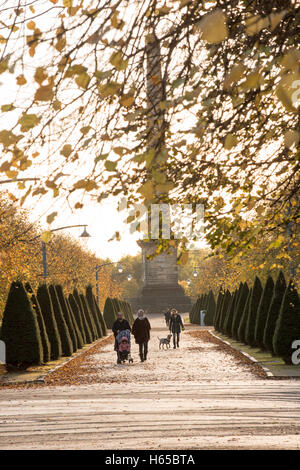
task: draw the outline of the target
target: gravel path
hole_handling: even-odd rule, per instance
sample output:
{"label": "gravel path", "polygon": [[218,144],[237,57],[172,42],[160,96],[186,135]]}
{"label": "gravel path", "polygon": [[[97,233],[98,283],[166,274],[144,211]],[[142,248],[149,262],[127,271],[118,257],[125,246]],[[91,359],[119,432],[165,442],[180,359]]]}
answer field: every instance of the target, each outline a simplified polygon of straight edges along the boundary
{"label": "gravel path", "polygon": [[[159,351],[157,337],[166,336],[167,331],[161,318],[150,319],[153,327],[148,362],[138,363],[137,345],[133,345],[134,364],[116,365],[116,356],[110,343],[86,356],[77,366],[81,380],[69,382],[68,373],[59,372],[53,379],[52,386],[12,389],[0,388],[0,449],[230,449],[234,448],[257,449],[300,448],[300,404],[299,381],[275,381],[262,379],[255,368],[238,355],[228,352],[219,342],[208,339],[208,333],[193,327],[183,333],[180,349]],[[75,385],[55,385],[74,382]]]}

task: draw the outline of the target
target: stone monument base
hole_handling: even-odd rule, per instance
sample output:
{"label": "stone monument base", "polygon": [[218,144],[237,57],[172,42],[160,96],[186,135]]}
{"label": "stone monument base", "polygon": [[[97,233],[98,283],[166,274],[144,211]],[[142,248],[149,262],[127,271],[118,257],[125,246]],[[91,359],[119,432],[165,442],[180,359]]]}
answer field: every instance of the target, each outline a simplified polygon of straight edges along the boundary
{"label": "stone monument base", "polygon": [[141,291],[139,296],[136,298],[131,300],[131,304],[135,311],[140,308],[144,309],[148,313],[162,313],[166,309],[170,307],[175,308],[181,313],[189,312],[191,308],[191,301],[189,297],[185,295],[184,289],[179,284],[175,285],[158,285],[144,286]]}

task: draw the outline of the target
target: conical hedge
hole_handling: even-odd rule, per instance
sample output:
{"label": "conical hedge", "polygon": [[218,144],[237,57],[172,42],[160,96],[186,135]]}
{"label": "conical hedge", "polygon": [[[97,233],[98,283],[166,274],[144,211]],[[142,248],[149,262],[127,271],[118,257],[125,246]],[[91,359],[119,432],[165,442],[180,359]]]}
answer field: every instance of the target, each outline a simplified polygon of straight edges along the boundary
{"label": "conical hedge", "polygon": [[269,275],[265,284],[258,308],[254,336],[256,345],[263,349],[264,349],[264,344],[263,340],[265,327],[266,325],[267,317],[271,302],[273,294],[274,288],[274,283],[272,277]]}
{"label": "conical hedge", "polygon": [[216,313],[214,323],[214,327],[216,331],[220,331],[220,320],[222,309],[223,304],[225,296],[225,292],[221,288],[219,292],[217,303]]}
{"label": "conical hedge", "polygon": [[242,317],[249,292],[249,289],[247,284],[246,281],[243,285],[241,292],[236,304],[232,323],[231,334],[234,339],[238,340],[238,330]]}
{"label": "conical hedge", "polygon": [[86,319],[90,330],[92,335],[93,341],[95,341],[98,337],[98,336],[95,323],[94,322],[93,318],[88,305],[86,298],[83,294],[79,294],[83,308]]}
{"label": "conical hedge", "polygon": [[103,336],[107,336],[107,328],[102,314],[96,300],[95,296],[94,295],[94,299],[96,310],[96,312],[100,321],[101,327],[103,334]]}
{"label": "conical hedge", "polygon": [[283,297],[279,316],[276,323],[273,340],[273,349],[276,355],[280,356],[286,364],[293,364],[292,359],[292,355],[295,350],[292,346],[293,342],[300,339],[300,302],[298,294],[292,281],[290,282]]}
{"label": "conical hedge", "polygon": [[66,301],[63,291],[62,287],[59,285],[55,285],[55,288],[58,299],[64,319],[68,328],[69,334],[71,339],[73,352],[75,352],[78,348],[78,343],[75,330],[75,327],[72,320]]}
{"label": "conical hedge", "polygon": [[207,326],[212,326],[214,323],[214,319],[216,311],[216,304],[213,292],[210,290],[208,297],[207,307],[204,319],[204,324]]}
{"label": "conical hedge", "polygon": [[245,305],[243,311],[238,329],[238,340],[241,342],[245,343],[246,328],[249,310],[250,303],[250,299],[252,294],[252,288],[250,288]]}
{"label": "conical hedge", "polygon": [[91,330],[90,329],[88,321],[86,317],[82,302],[82,301],[78,292],[75,288],[73,292],[74,299],[76,302],[80,311],[81,316],[85,334],[86,341],[84,343],[89,344],[93,342],[93,334]]}
{"label": "conical hedge", "polygon": [[100,319],[99,319],[96,311],[96,307],[93,293],[91,284],[90,285],[86,287],[86,299],[91,313],[96,327],[97,333],[97,337],[100,338],[103,336],[102,327],[101,329]]}
{"label": "conical hedge", "polygon": [[80,309],[73,295],[74,294],[69,294],[68,299],[69,304],[72,311],[77,324],[82,337],[82,339],[83,345],[88,343],[86,337],[83,319],[81,313]]}
{"label": "conical hedge", "polygon": [[253,347],[255,346],[255,330],[258,308],[262,294],[263,289],[259,278],[256,276],[253,287],[252,294],[250,300],[248,316],[247,320],[245,338],[245,342],[249,345]]}
{"label": "conical hedge", "polygon": [[264,348],[269,351],[274,355],[273,344],[273,338],[277,319],[279,315],[280,310],[282,301],[286,288],[286,284],[283,272],[281,270],[276,281],[272,298],[269,310],[268,309],[267,319],[265,327],[263,340]]}
{"label": "conical hedge", "polygon": [[65,299],[68,309],[74,329],[76,336],[77,344],[77,348],[80,349],[84,346],[85,342],[84,342],[80,326],[78,325],[77,320],[74,315],[73,310],[67,297],[65,297]]}
{"label": "conical hedge", "polygon": [[108,297],[105,302],[103,315],[104,317],[105,322],[107,326],[107,328],[111,329],[113,324],[117,317],[112,299],[109,297]]}
{"label": "conical hedge", "polygon": [[55,317],[52,304],[51,298],[46,284],[43,284],[38,287],[37,294],[37,298],[42,314],[44,320],[49,341],[50,341],[51,357],[52,360],[57,360],[62,354],[62,348],[60,336]]}
{"label": "conical hedge", "polygon": [[39,327],[40,335],[42,343],[43,354],[43,358],[42,363],[46,363],[50,361],[51,353],[51,348],[49,340],[47,333],[45,324],[39,304],[37,299],[31,286],[29,282],[25,283],[25,288],[34,310],[35,311]]}
{"label": "conical hedge", "polygon": [[49,292],[51,299],[54,313],[57,325],[61,340],[62,350],[62,356],[71,356],[73,353],[73,347],[72,342],[69,331],[62,312],[61,306],[59,302],[56,290],[54,285],[49,285]]}
{"label": "conical hedge", "polygon": [[224,302],[223,300],[222,308],[220,316],[219,326],[219,330],[220,332],[225,333],[224,327],[226,315],[228,310],[229,305],[231,301],[232,296],[228,289],[227,289],[225,293]]}
{"label": "conical hedge", "polygon": [[4,342],[6,346],[6,367],[8,371],[12,368],[25,369],[33,365],[41,364],[43,361],[43,349],[36,314],[32,306],[22,282],[16,281],[11,284],[3,316],[1,334],[1,338]]}
{"label": "conical hedge", "polygon": [[224,327],[223,327],[225,335],[231,336],[231,330],[234,312],[239,292],[240,291],[236,290],[235,291],[232,296],[227,310],[226,315],[224,322]]}

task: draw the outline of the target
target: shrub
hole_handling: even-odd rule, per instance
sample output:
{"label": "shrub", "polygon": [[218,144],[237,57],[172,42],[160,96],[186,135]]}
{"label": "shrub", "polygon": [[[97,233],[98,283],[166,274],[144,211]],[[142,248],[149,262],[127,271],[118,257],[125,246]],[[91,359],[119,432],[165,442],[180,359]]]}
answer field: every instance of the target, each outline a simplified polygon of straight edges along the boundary
{"label": "shrub", "polygon": [[44,320],[49,341],[50,341],[50,358],[53,360],[57,360],[62,354],[62,348],[60,336],[55,317],[52,303],[48,288],[46,284],[43,284],[38,287],[37,294],[37,299],[41,309],[42,315]]}
{"label": "shrub", "polygon": [[78,343],[74,325],[69,311],[63,291],[62,287],[60,285],[56,285],[55,288],[58,299],[64,319],[68,328],[69,333],[72,344],[73,353],[74,352],[78,349]]}
{"label": "shrub", "polygon": [[57,325],[61,340],[62,350],[62,356],[71,356],[73,352],[73,347],[72,343],[67,324],[66,324],[58,298],[55,287],[53,285],[49,285],[49,292],[51,299],[54,313]]}
{"label": "shrub", "polygon": [[236,304],[232,323],[231,333],[233,338],[238,339],[238,330],[241,320],[249,292],[249,289],[247,284],[246,281],[243,285],[241,292]]}
{"label": "shrub", "polygon": [[224,324],[224,331],[226,335],[231,336],[231,330],[234,312],[237,301],[239,290],[235,290],[235,291],[232,296],[227,310],[225,319]]}
{"label": "shrub", "polygon": [[88,305],[85,295],[81,294],[79,294],[83,308],[84,312],[89,328],[91,332],[93,341],[95,341],[98,337],[98,335],[94,321]]}
{"label": "shrub", "polygon": [[80,326],[78,325],[77,320],[75,317],[73,310],[67,297],[65,297],[65,299],[67,306],[71,319],[72,323],[74,326],[74,328],[76,336],[77,344],[77,348],[80,349],[84,346],[85,343],[82,335]]}
{"label": "shrub", "polygon": [[258,277],[256,276],[253,287],[252,294],[250,300],[248,316],[247,320],[245,337],[246,343],[253,347],[255,346],[255,329],[257,316],[258,308],[262,294],[263,289],[260,281]]}
{"label": "shrub", "polygon": [[86,289],[86,299],[91,313],[96,327],[97,333],[98,338],[101,338],[103,335],[102,329],[101,327],[100,320],[98,317],[96,310],[96,306],[91,284]]}
{"label": "shrub", "polygon": [[86,341],[84,343],[89,344],[93,342],[93,336],[89,326],[89,324],[87,320],[83,306],[82,301],[78,292],[77,289],[74,289],[73,294],[74,299],[79,309],[84,329],[85,337]]}
{"label": "shrub", "polygon": [[96,299],[94,295],[94,300],[95,304],[96,312],[100,321],[101,327],[103,334],[103,336],[107,336],[107,328],[102,314],[96,300]]}
{"label": "shrub", "polygon": [[218,296],[216,311],[216,313],[214,323],[214,327],[216,331],[219,331],[220,316],[222,308],[222,306],[225,295],[224,291],[220,288]]}
{"label": "shrub", "polygon": [[214,323],[214,319],[216,311],[216,304],[214,296],[212,291],[210,290],[208,298],[208,301],[206,313],[204,319],[204,324],[207,326],[212,326]]}
{"label": "shrub", "polygon": [[46,363],[50,361],[51,353],[51,348],[49,339],[47,333],[45,324],[39,304],[37,299],[29,282],[25,283],[25,288],[34,310],[35,311],[39,327],[40,335],[42,344],[43,354],[43,358],[42,363]]}
{"label": "shrub", "polygon": [[104,309],[104,319],[107,326],[107,328],[111,329],[113,324],[116,319],[116,314],[113,302],[111,298],[109,297],[108,297],[105,302]]}
{"label": "shrub", "polygon": [[268,276],[267,280],[264,287],[263,291],[258,308],[255,330],[254,336],[256,345],[263,349],[264,349],[264,344],[263,340],[266,323],[267,319],[268,311],[270,307],[274,289],[274,283],[272,277]]}
{"label": "shrub", "polygon": [[263,341],[264,348],[269,351],[274,355],[273,344],[273,338],[277,319],[279,315],[280,310],[282,301],[286,288],[286,284],[283,272],[281,270],[276,281],[272,298],[270,306],[268,311],[266,324],[265,327]]}
{"label": "shrub", "polygon": [[11,368],[15,368],[23,370],[33,365],[41,364],[43,361],[43,351],[39,328],[36,314],[29,299],[23,284],[18,281],[16,281],[11,284],[3,315],[1,334],[1,338],[4,342],[6,346],[6,366],[7,370],[11,370]]}
{"label": "shrub", "polygon": [[223,332],[224,334],[224,326],[225,318],[231,299],[231,294],[227,288],[222,305],[219,322],[219,331]]}
{"label": "shrub", "polygon": [[82,345],[86,344],[87,343],[83,321],[80,309],[73,295],[74,294],[69,294],[68,299],[68,303],[72,312],[82,338]]}
{"label": "shrub", "polygon": [[245,305],[243,311],[238,329],[238,339],[239,341],[244,343],[245,342],[246,328],[248,316],[250,301],[250,300],[252,293],[252,288],[250,288]]}
{"label": "shrub", "polygon": [[300,339],[300,302],[298,294],[292,281],[290,282],[283,297],[279,315],[276,324],[273,340],[273,349],[276,355],[280,356],[286,364],[292,364],[292,355],[295,350],[292,347],[293,342]]}

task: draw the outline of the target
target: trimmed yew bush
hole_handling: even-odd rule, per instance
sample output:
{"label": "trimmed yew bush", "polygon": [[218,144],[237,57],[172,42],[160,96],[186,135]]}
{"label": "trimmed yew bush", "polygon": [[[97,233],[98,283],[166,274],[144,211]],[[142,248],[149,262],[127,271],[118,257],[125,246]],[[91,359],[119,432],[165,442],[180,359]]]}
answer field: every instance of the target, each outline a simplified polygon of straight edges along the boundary
{"label": "trimmed yew bush", "polygon": [[214,319],[216,311],[216,304],[213,292],[210,290],[209,294],[208,299],[207,307],[204,319],[204,324],[207,326],[212,326],[214,323]]}
{"label": "trimmed yew bush", "polygon": [[222,308],[220,316],[219,327],[219,331],[225,334],[224,327],[226,315],[231,301],[232,296],[228,289],[227,289],[225,293],[224,302],[223,300]]}
{"label": "trimmed yew bush", "polygon": [[250,288],[245,305],[243,311],[238,329],[238,340],[241,342],[245,343],[246,328],[248,316],[250,301],[250,300],[252,293],[252,288]]}
{"label": "trimmed yew bush", "polygon": [[42,314],[46,328],[47,333],[50,344],[50,359],[55,360],[62,356],[62,348],[60,336],[55,317],[52,303],[48,288],[46,284],[43,284],[38,287],[37,294],[37,298]]}
{"label": "trimmed yew bush", "polygon": [[245,306],[249,292],[249,288],[246,282],[243,285],[241,292],[236,304],[232,323],[231,333],[233,338],[237,340],[238,340],[238,331],[239,327],[243,314]]}
{"label": "trimmed yew bush", "polygon": [[113,324],[117,317],[112,299],[109,297],[108,297],[105,302],[104,309],[104,314],[103,312],[105,322],[107,326],[107,328],[111,329]]}
{"label": "trimmed yew bush", "polygon": [[292,359],[292,355],[295,350],[292,347],[293,342],[300,339],[300,303],[299,296],[292,281],[290,282],[283,297],[279,315],[276,324],[273,340],[273,349],[274,353],[282,358],[286,364],[293,364]]}
{"label": "trimmed yew bush", "polygon": [[67,305],[63,290],[61,285],[56,285],[55,288],[58,299],[64,319],[68,328],[69,334],[71,339],[73,352],[75,352],[78,348],[78,343],[76,334],[75,330],[75,326],[73,323],[70,312]]}
{"label": "trimmed yew bush", "polygon": [[98,338],[98,334],[96,328],[96,326],[94,322],[93,317],[88,305],[85,295],[81,294],[79,294],[83,308],[86,319],[90,330],[92,335],[93,341],[94,341]]}
{"label": "trimmed yew bush", "polygon": [[272,277],[269,275],[265,284],[258,308],[254,336],[256,345],[263,349],[264,349],[264,344],[263,340],[265,327],[266,325],[267,317],[271,302],[273,294],[274,288],[274,283]]}
{"label": "trimmed yew bush", "polygon": [[266,350],[270,351],[272,355],[274,355],[273,344],[273,338],[277,319],[279,315],[282,301],[286,288],[286,283],[283,272],[281,270],[276,281],[272,298],[270,306],[268,311],[266,324],[265,327],[263,340],[263,344]]}
{"label": "trimmed yew bush", "polygon": [[82,331],[80,326],[78,325],[77,320],[75,317],[73,310],[67,297],[65,297],[65,299],[73,325],[74,325],[75,334],[76,334],[77,345],[78,349],[81,349],[84,345],[85,344],[81,331]]}
{"label": "trimmed yew bush", "polygon": [[231,330],[234,312],[236,304],[239,291],[237,290],[236,289],[231,297],[226,314],[226,316],[224,322],[224,333],[229,336],[231,336]]}
{"label": "trimmed yew bush", "polygon": [[51,354],[51,348],[49,339],[47,333],[45,324],[39,304],[37,299],[31,286],[29,282],[25,283],[25,288],[34,310],[35,311],[39,327],[40,335],[42,344],[43,354],[43,358],[42,363],[46,363],[50,360]]}
{"label": "trimmed yew bush", "polygon": [[248,316],[246,325],[245,340],[246,343],[253,347],[255,346],[255,330],[258,308],[262,294],[263,289],[259,278],[256,276],[254,283],[250,300]]}
{"label": "trimmed yew bush", "polygon": [[103,316],[99,307],[96,300],[95,296],[94,295],[94,300],[95,304],[96,312],[98,316],[101,325],[102,333],[103,331],[103,336],[107,336],[107,329]]}
{"label": "trimmed yew bush", "polygon": [[87,320],[83,306],[82,301],[78,292],[76,288],[73,291],[73,296],[76,303],[79,309],[82,322],[84,328],[85,340],[85,344],[89,344],[93,342],[93,335],[90,329],[89,324]]}
{"label": "trimmed yew bush", "polygon": [[54,285],[49,285],[49,292],[51,299],[54,313],[57,325],[61,340],[62,350],[62,356],[71,356],[73,352],[73,347],[72,342],[69,331],[62,312],[61,306],[59,302],[56,290]]}
{"label": "trimmed yew bush", "polygon": [[91,285],[90,285],[86,287],[86,299],[91,313],[96,327],[97,333],[98,338],[101,338],[103,335],[102,329],[101,327],[100,320],[98,317],[96,310],[96,304],[94,298],[92,287]]}
{"label": "trimmed yew bush", "polygon": [[37,365],[43,363],[43,351],[39,328],[36,315],[29,298],[23,285],[20,281],[16,281],[11,284],[3,315],[1,334],[1,338],[4,342],[6,346],[6,368],[9,371],[15,368],[24,370],[33,365]]}

